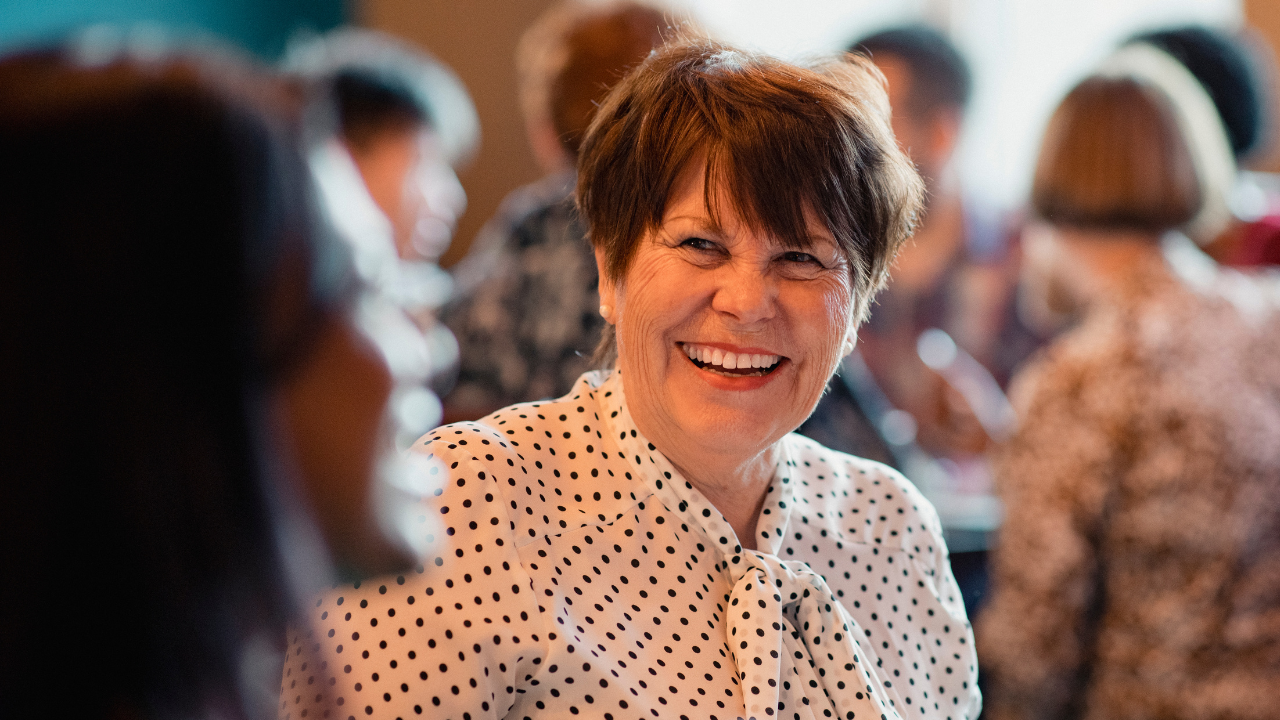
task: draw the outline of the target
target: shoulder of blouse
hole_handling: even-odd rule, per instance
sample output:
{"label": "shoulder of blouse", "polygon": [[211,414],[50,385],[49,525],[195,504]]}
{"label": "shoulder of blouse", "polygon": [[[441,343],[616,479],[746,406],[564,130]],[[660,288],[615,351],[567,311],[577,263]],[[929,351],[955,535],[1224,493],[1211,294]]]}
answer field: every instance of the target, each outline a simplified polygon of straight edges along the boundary
{"label": "shoulder of blouse", "polygon": [[425,707],[431,717],[464,717],[482,707],[503,716],[514,700],[514,688],[537,673],[553,635],[519,552],[511,508],[500,488],[520,471],[517,448],[493,428],[476,422],[437,428],[410,448],[435,460],[425,466],[417,518],[427,543],[419,565],[403,574],[339,585],[318,597],[291,636],[285,667],[280,717],[306,717],[327,699],[361,716],[400,717],[420,715]]}
{"label": "shoulder of blouse", "polygon": [[872,546],[899,549],[931,565],[946,554],[939,517],[931,502],[900,472],[882,463],[832,450],[807,437],[792,433],[784,440],[790,443],[791,461],[798,467],[793,512],[800,512],[807,524],[825,522],[843,531],[844,537]]}
{"label": "shoulder of blouse", "polygon": [[487,492],[499,492],[518,548],[547,536],[614,523],[652,495],[652,491],[631,472],[612,438],[606,437],[597,402],[573,393],[559,400],[512,405],[476,422],[458,423],[435,429],[415,444],[414,450],[431,456],[443,463],[454,502],[465,501],[466,494],[457,492],[473,479],[493,481]]}
{"label": "shoulder of blouse", "polygon": [[[518,548],[545,536],[613,523],[653,496],[647,485],[629,472],[630,467],[598,417],[599,405],[582,392],[559,400],[510,406],[478,421],[444,426],[429,433],[414,448],[443,462],[447,476],[446,505],[440,508],[447,518],[448,506],[467,501],[463,487],[477,485],[470,478],[485,481],[486,492],[499,490]],[[931,565],[946,554],[936,510],[909,480],[887,465],[832,450],[794,432],[786,437],[795,480],[793,522],[825,526],[853,542],[881,548],[897,548]]]}

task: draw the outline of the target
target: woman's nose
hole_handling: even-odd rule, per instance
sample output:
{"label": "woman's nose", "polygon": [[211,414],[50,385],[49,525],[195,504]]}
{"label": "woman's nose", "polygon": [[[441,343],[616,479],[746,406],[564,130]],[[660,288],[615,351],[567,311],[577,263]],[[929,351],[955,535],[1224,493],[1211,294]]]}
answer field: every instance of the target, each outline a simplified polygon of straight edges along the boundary
{"label": "woman's nose", "polygon": [[725,266],[717,275],[718,284],[712,299],[712,308],[718,313],[732,317],[736,322],[746,326],[758,324],[773,318],[776,313],[778,294],[777,280],[769,273],[754,265],[743,262],[733,262]]}

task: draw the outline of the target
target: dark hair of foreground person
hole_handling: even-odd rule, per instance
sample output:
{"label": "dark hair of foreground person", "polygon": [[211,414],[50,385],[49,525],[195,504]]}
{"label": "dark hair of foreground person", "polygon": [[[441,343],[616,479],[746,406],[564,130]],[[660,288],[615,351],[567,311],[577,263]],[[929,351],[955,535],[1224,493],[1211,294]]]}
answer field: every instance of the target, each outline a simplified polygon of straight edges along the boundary
{"label": "dark hair of foreground person", "polygon": [[0,243],[0,473],[3,588],[0,593],[0,714],[16,717],[141,718],[255,716],[256,663],[272,658],[290,602],[281,526],[289,520],[289,492],[268,480],[281,461],[266,442],[268,393],[293,374],[347,294],[345,259],[315,234],[306,171],[287,120],[288,101],[253,69],[219,52],[165,56],[87,41],[0,59],[0,214],[5,218]]}

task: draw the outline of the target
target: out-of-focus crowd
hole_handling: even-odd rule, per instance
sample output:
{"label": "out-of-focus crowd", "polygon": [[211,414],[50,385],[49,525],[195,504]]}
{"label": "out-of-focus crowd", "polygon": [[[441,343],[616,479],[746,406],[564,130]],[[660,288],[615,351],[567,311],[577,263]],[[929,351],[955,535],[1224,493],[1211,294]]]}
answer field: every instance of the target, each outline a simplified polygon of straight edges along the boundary
{"label": "out-of-focus crowd", "polygon": [[[536,21],[515,51],[527,137],[545,177],[510,194],[454,267],[439,267],[467,201],[457,174],[480,139],[476,111],[455,73],[422,50],[371,30],[344,29],[292,43],[277,67],[264,67],[223,46],[141,43],[128,29],[80,35],[0,58],[0,533],[4,533],[0,629],[0,716],[252,718],[290,715],[301,696],[324,690],[279,683],[285,629],[324,587],[416,567],[437,532],[410,502],[441,467],[401,450],[440,424],[477,419],[515,403],[559,397],[606,358],[597,263],[575,200],[578,150],[607,91],[664,41],[701,32],[692,21],[640,2],[563,1]],[[936,506],[975,635],[987,715],[994,718],[1266,718],[1280,709],[1280,275],[1280,180],[1239,168],[1268,141],[1264,78],[1276,71],[1241,38],[1213,28],[1182,26],[1130,37],[1065,96],[1045,128],[1030,199],[1016,213],[985,206],[964,191],[954,157],[973,83],[965,58],[939,30],[910,24],[854,40],[847,50],[870,59],[888,87],[893,134],[924,180],[926,203],[856,341],[800,432],[825,446],[897,468]]]}

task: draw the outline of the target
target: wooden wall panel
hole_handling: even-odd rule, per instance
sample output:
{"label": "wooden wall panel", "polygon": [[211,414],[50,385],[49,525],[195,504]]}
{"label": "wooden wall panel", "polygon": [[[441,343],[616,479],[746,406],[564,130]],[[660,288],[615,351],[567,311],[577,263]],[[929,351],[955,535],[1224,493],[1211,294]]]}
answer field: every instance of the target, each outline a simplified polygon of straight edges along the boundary
{"label": "wooden wall panel", "polygon": [[[1280,58],[1280,3],[1275,0],[1244,0],[1243,4],[1246,23],[1266,41],[1270,48],[1273,58]],[[1251,163],[1252,169],[1280,172],[1280,72],[1274,72],[1270,80],[1271,86],[1270,90],[1271,110],[1269,133],[1270,145],[1266,152]]]}

